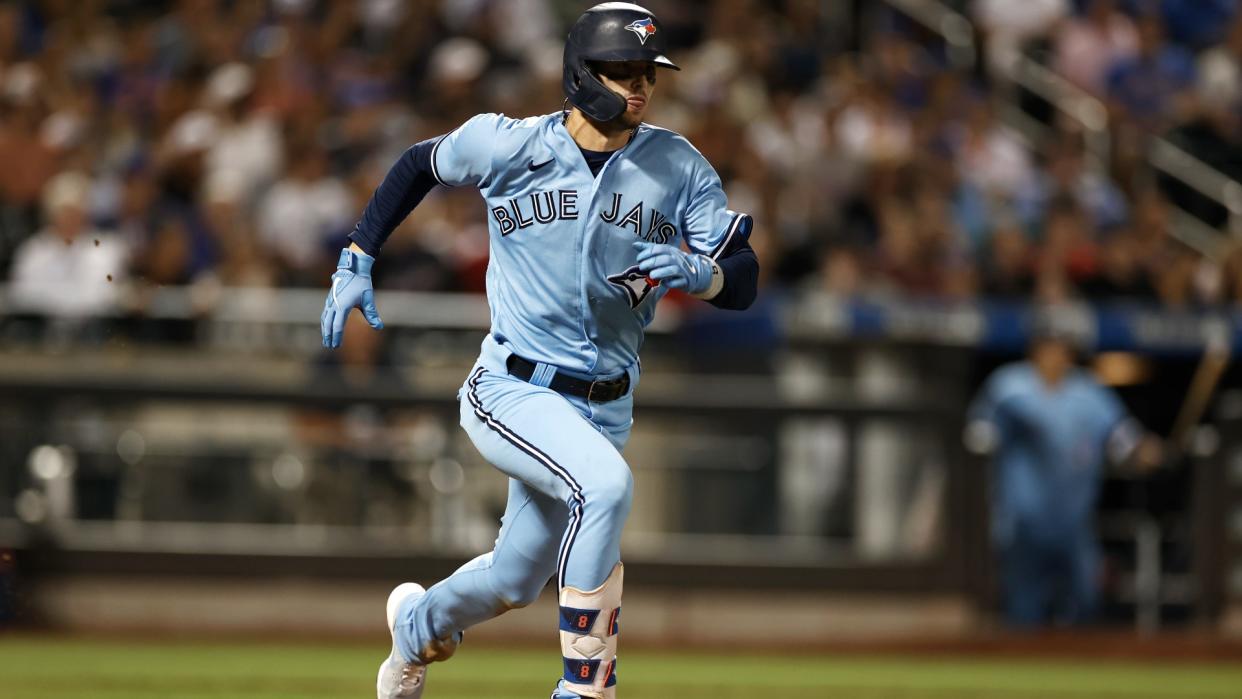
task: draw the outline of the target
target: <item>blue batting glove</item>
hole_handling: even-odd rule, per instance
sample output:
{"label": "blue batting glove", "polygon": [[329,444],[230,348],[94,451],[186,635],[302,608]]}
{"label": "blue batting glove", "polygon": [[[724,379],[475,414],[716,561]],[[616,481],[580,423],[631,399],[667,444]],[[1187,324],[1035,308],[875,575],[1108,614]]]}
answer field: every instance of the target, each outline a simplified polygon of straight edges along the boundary
{"label": "blue batting glove", "polygon": [[324,348],[336,348],[340,346],[345,323],[349,313],[355,307],[360,307],[367,322],[377,330],[384,328],[375,303],[371,277],[371,269],[376,259],[368,255],[345,248],[341,253],[336,271],[331,278],[332,285],[326,300],[321,319],[321,331]]}
{"label": "blue batting glove", "polygon": [[712,287],[713,265],[708,257],[700,254],[688,253],[673,245],[653,243],[639,240],[633,244],[638,252],[637,261],[640,270],[655,280],[672,288],[681,289],[692,295],[704,293]]}

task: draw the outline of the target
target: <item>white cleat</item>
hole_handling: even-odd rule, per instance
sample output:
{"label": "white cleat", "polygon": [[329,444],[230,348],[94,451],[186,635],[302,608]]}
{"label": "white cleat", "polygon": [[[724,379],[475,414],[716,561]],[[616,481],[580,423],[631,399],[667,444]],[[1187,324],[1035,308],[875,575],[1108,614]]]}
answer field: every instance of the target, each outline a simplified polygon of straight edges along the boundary
{"label": "white cleat", "polygon": [[408,582],[397,586],[390,594],[386,607],[387,624],[393,639],[393,646],[391,654],[380,666],[377,679],[377,699],[392,699],[401,698],[418,699],[422,696],[425,682],[426,665],[418,662],[405,662],[396,646],[394,624],[399,607],[410,597],[421,597],[426,591],[422,586],[415,583]]}

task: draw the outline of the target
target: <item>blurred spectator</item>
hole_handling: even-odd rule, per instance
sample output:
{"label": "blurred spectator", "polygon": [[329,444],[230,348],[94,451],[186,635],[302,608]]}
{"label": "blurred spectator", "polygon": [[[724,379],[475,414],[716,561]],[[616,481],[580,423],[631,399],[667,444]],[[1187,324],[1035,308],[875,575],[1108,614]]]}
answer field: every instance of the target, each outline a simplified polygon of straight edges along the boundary
{"label": "blurred spectator", "polygon": [[10,291],[14,307],[24,311],[69,318],[83,318],[116,309],[120,286],[124,283],[126,250],[123,244],[113,236],[91,229],[86,216],[86,207],[92,182],[82,173],[66,172],[55,177],[45,189],[43,207],[48,225],[20,246],[15,254]]}
{"label": "blurred spectator", "polygon": [[1138,31],[1139,42],[1137,55],[1120,59],[1110,67],[1106,80],[1114,111],[1144,128],[1155,131],[1166,126],[1178,116],[1188,112],[1187,100],[1194,85],[1195,71],[1193,56],[1183,47],[1166,41],[1162,23],[1158,15],[1147,15],[1139,19]]}
{"label": "blurred spectator", "polygon": [[1133,20],[1121,11],[1116,0],[1089,0],[1085,14],[1067,20],[1056,36],[1052,67],[1080,87],[1098,95],[1105,94],[1107,73],[1114,65],[1134,57],[1138,50],[1138,36]]}
{"label": "blurred spectator", "polygon": [[288,175],[275,184],[260,204],[258,214],[260,239],[271,252],[288,284],[320,285],[324,271],[329,269],[344,235],[348,233],[360,211],[356,211],[354,201],[344,183],[329,172],[326,154],[316,143],[303,143],[289,148],[293,155]]}
{"label": "blurred spectator", "polygon": [[864,82],[858,86],[849,106],[845,107],[837,118],[835,132],[836,141],[848,158],[862,162],[904,160],[909,156],[912,146],[913,132],[907,113],[898,106],[891,91],[882,86]]}
{"label": "blurred spectator", "polygon": [[1127,227],[1113,229],[1105,238],[1100,249],[1098,274],[1084,284],[1083,291],[1089,297],[1098,299],[1140,301],[1152,300],[1155,296],[1155,291],[1141,264],[1137,243],[1133,234]]}
{"label": "blurred spectator", "polygon": [[39,217],[39,202],[43,188],[56,172],[58,165],[55,149],[41,137],[40,126],[46,113],[41,96],[42,74],[32,62],[6,66],[0,77],[0,161],[5,164],[0,169],[0,264],[6,267],[9,256],[19,243],[34,231]]}
{"label": "blurred spectator", "polygon": [[972,183],[977,189],[994,196],[1006,200],[1031,186],[1033,174],[1032,163],[1025,148],[1010,131],[997,123],[992,105],[985,99],[978,99],[971,105],[966,118],[954,140],[958,169],[961,177]]}
{"label": "blurred spectator", "polygon": [[218,118],[217,134],[208,152],[206,165],[209,177],[225,171],[232,172],[245,204],[252,203],[277,177],[283,164],[283,145],[279,123],[268,113],[253,108],[254,75],[251,67],[240,63],[229,63],[215,70],[205,86],[204,102]]}
{"label": "blurred spectator", "polygon": [[1135,249],[1140,263],[1147,274],[1154,275],[1165,266],[1167,252],[1177,244],[1170,239],[1169,232],[1171,228],[1169,203],[1160,193],[1150,188],[1140,190],[1135,193],[1133,214],[1131,219]]}
{"label": "blurred spectator", "polygon": [[[763,270],[772,284],[960,299],[982,294],[1010,298],[1139,297],[1158,303],[1197,304],[1223,293],[1227,276],[1193,254],[1184,259],[1170,236],[1168,201],[1149,198],[1146,138],[1158,132],[1230,177],[1242,177],[1241,87],[1242,21],[1228,31],[1235,0],[1148,3],[1129,0],[957,0],[952,7],[970,6],[988,47],[983,58],[996,66],[1023,50],[1050,48],[1050,67],[1110,100],[1114,115],[1111,150],[1094,139],[1088,154],[1080,133],[1044,113],[1045,137],[1008,117],[1026,103],[1004,83],[957,64],[941,42],[887,8],[872,24],[850,14],[868,3],[760,3],[714,0],[673,14],[677,60],[690,70],[661,76],[659,124],[686,133],[715,166],[730,197],[761,220],[774,263]],[[213,280],[232,285],[321,284],[333,258],[387,165],[409,144],[453,129],[467,116],[496,109],[518,116],[554,111],[562,103],[558,7],[553,2],[230,2],[181,0],[163,3],[7,3],[0,5],[0,184],[0,267],[40,227],[39,197],[58,171],[86,170],[94,182],[86,216],[101,228],[117,230],[139,288]],[[485,212],[470,197],[438,190],[390,242],[394,263],[376,274],[380,287],[426,290],[481,290],[488,249]],[[1225,222],[1223,208],[1175,182],[1159,181],[1174,204],[1216,227]],[[1191,50],[1200,50],[1197,90]]]}
{"label": "blurred spectator", "polygon": [[1196,275],[1199,269],[1200,256],[1192,251],[1179,247],[1168,250],[1164,262],[1155,277],[1157,295],[1164,306],[1173,309],[1186,309],[1195,306],[1199,299],[1196,286]]}
{"label": "blurred spectator", "polygon": [[[1242,18],[1234,25],[1225,44],[1203,53],[1199,60],[1199,80],[1196,92],[1197,104],[1194,113],[1167,133],[1168,140],[1221,173],[1236,180],[1242,178],[1242,54]],[[1179,182],[1166,179],[1161,185],[1176,204],[1212,226],[1221,227],[1227,223],[1227,214],[1217,203]]]}
{"label": "blurred spectator", "polygon": [[887,87],[904,110],[914,112],[927,105],[931,97],[932,78],[940,69],[925,47],[921,46],[910,37],[896,31],[880,31],[871,39],[868,47],[865,68],[871,71],[871,81]]}
{"label": "blurred spectator", "polygon": [[1242,246],[1234,246],[1233,250],[1225,258],[1222,271],[1222,294],[1224,301],[1236,310],[1242,310]]}
{"label": "blurred spectator", "polygon": [[219,122],[214,116],[203,110],[185,111],[172,125],[155,153],[158,195],[155,203],[156,217],[143,261],[147,263],[146,274],[150,281],[159,284],[185,284],[213,271],[218,261],[219,244],[204,217],[200,201],[204,179],[206,154],[218,135]]}
{"label": "blurred spectator", "polygon": [[863,268],[857,251],[847,247],[832,247],[821,257],[820,288],[831,295],[843,299],[849,299],[857,295],[862,290]]}
{"label": "blurred spectator", "polygon": [[989,239],[988,257],[984,264],[983,271],[982,289],[986,295],[994,298],[1010,300],[1020,300],[1029,297],[1033,289],[1033,262],[1030,242],[1021,228],[1010,221],[999,226]]}
{"label": "blurred spectator", "polygon": [[1045,218],[1041,240],[1042,244],[1036,263],[1040,269],[1058,270],[1073,282],[1081,282],[1092,277],[1097,271],[1097,250],[1090,226],[1082,211],[1072,199],[1062,198],[1052,204]]}
{"label": "blurred spectator", "polygon": [[1029,360],[1003,366],[990,376],[970,407],[966,439],[969,448],[993,455],[992,533],[1000,564],[1005,620],[1014,627],[1029,628],[1055,621],[1080,625],[1091,620],[1097,606],[1099,578],[1099,550],[1093,523],[1094,507],[1105,465],[1131,463],[1148,468],[1158,465],[1162,449],[1158,438],[1144,435],[1116,395],[1075,364],[1075,340],[1071,329],[1051,315],[1036,320]]}
{"label": "blurred spectator", "polygon": [[803,175],[809,175],[822,160],[828,136],[822,106],[810,100],[799,100],[795,93],[779,91],[772,95],[771,109],[763,116],[746,127],[746,143],[774,174],[792,180]]}
{"label": "blurred spectator", "polygon": [[1235,109],[1242,104],[1242,14],[1232,24],[1225,41],[1219,45],[1205,50],[1199,57],[1197,65],[1198,81],[1198,98],[1204,103],[1220,109]]}
{"label": "blurred spectator", "polygon": [[1070,0],[974,0],[973,15],[986,37],[987,55],[992,66],[1002,66],[1008,64],[1027,42],[1046,36],[1070,10]]}
{"label": "blurred spectator", "polygon": [[277,271],[270,263],[260,243],[256,238],[251,220],[246,211],[247,192],[242,174],[232,170],[216,171],[206,184],[205,198],[205,218],[221,247],[221,258],[218,268],[218,277],[223,284],[231,286],[253,286],[262,287],[275,285]]}
{"label": "blurred spectator", "polygon": [[1071,198],[1089,217],[1092,225],[1099,228],[1121,225],[1128,217],[1128,205],[1124,194],[1117,185],[1098,169],[1088,167],[1081,136],[1065,134],[1058,137],[1045,149],[1046,157],[1045,167],[1037,172],[1015,198],[1017,213],[1024,225],[1033,228],[1039,225],[1054,200],[1061,198]]}
{"label": "blurred spectator", "polygon": [[1237,14],[1238,0],[1160,0],[1159,7],[1162,17],[1168,28],[1168,33],[1173,40],[1192,49],[1197,50],[1223,37],[1224,32],[1230,21]]}

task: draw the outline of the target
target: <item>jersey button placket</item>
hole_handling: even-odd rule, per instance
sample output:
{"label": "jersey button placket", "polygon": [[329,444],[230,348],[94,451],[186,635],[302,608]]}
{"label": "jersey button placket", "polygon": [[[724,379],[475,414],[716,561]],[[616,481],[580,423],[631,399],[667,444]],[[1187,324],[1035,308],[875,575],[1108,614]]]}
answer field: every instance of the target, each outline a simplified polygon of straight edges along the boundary
{"label": "jersey button placket", "polygon": [[[593,309],[598,306],[598,298],[590,295],[590,285],[594,278],[594,271],[591,266],[595,261],[594,256],[590,254],[590,247],[594,239],[591,234],[592,226],[597,225],[595,203],[604,179],[612,165],[628,144],[613,154],[593,178],[585,210],[589,213],[584,218],[580,231],[578,243],[581,260],[579,271],[580,275],[580,292],[587,302],[587,307]],[[595,313],[588,314],[584,312],[582,318],[583,339],[591,346],[594,356],[592,371],[599,364],[599,348],[590,340],[594,328],[588,327]],[[585,168],[585,161],[580,165]]]}

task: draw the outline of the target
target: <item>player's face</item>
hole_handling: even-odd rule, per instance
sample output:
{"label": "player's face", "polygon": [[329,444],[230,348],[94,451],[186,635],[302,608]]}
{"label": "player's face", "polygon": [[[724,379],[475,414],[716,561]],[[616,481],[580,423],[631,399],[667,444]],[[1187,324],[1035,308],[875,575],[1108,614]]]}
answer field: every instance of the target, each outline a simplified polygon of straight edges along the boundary
{"label": "player's face", "polygon": [[1031,355],[1033,362],[1041,375],[1051,382],[1059,381],[1070,369],[1074,363],[1074,352],[1072,347],[1067,343],[1061,340],[1046,338],[1038,341],[1032,346]]}
{"label": "player's face", "polygon": [[634,128],[640,123],[650,102],[656,80],[656,64],[646,61],[611,61],[594,64],[597,77],[606,87],[626,99],[627,109],[615,120],[626,128]]}

